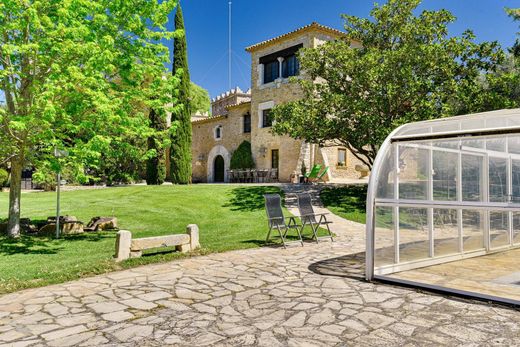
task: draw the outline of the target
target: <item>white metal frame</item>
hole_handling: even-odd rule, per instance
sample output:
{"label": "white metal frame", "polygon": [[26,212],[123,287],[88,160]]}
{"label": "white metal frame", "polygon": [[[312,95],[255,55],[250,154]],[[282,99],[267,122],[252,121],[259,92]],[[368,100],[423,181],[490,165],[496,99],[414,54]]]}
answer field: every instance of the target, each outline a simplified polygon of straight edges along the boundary
{"label": "white metal frame", "polygon": [[[513,211],[520,212],[520,203],[510,202],[489,202],[489,157],[498,158],[507,158],[507,195],[512,197],[512,178],[513,160],[520,160],[520,154],[508,153],[508,134],[520,136],[520,126],[509,126],[462,130],[451,131],[434,133],[433,128],[445,120],[423,122],[425,126],[429,126],[430,132],[413,135],[400,135],[410,125],[403,125],[392,132],[383,143],[375,160],[370,178],[367,195],[366,246],[366,279],[370,280],[394,272],[477,256],[520,247],[520,244],[514,244]],[[429,240],[429,258],[406,262],[400,262],[399,255],[399,207],[423,208],[427,210],[427,220]],[[399,146],[422,148],[428,150],[428,183],[426,200],[399,199]],[[457,153],[457,196],[456,201],[438,201],[433,198],[433,150]],[[433,210],[443,208],[457,210],[458,247],[459,253],[449,255],[435,256],[434,238],[434,221]],[[392,207],[394,230],[394,264],[375,267],[375,215],[376,207]],[[482,202],[463,201],[462,192],[462,158],[463,154],[482,156],[483,164],[480,193]],[[484,249],[478,250],[464,251],[463,244],[463,225],[462,214],[465,209],[483,211],[485,215],[484,222]],[[460,141],[471,139],[484,139],[494,135],[503,135],[506,145],[505,152],[463,146],[461,141],[458,148],[439,147],[431,145],[433,140],[447,141],[451,140]],[[491,248],[490,231],[490,212],[502,212],[508,212],[508,245]],[[394,177],[393,198],[375,198],[382,168],[388,155],[393,149]],[[515,116],[515,123],[520,124],[520,110],[506,110],[501,116]],[[466,122],[469,116],[451,118],[445,121],[454,121]],[[479,114],[477,118],[484,118],[494,116],[498,112],[492,112],[488,114]],[[506,124],[510,122],[504,118]]]}

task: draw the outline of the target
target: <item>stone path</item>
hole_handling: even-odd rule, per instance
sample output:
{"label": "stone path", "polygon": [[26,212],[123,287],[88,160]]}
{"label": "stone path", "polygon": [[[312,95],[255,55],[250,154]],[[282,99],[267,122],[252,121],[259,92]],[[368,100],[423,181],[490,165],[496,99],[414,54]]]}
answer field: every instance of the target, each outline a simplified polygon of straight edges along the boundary
{"label": "stone path", "polygon": [[[343,225],[336,242],[306,243],[304,247],[266,248],[231,252],[142,267],[43,288],[27,290],[0,297],[0,346],[248,346],[414,346],[465,345],[520,346],[520,312],[509,308],[419,292],[415,290],[374,283],[367,283],[362,280],[362,252],[364,248],[364,225],[352,223]],[[332,276],[344,267],[346,276]]]}

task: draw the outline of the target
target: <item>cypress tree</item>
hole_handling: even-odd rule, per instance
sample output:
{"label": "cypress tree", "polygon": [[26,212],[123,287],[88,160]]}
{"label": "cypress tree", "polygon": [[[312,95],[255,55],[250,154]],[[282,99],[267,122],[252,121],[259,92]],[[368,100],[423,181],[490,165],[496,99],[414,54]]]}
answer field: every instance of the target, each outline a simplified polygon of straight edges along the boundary
{"label": "cypress tree", "polygon": [[146,181],[148,185],[160,185],[164,182],[166,174],[165,161],[165,153],[161,137],[164,133],[167,127],[165,117],[160,113],[151,108],[149,117],[150,121],[150,126],[155,129],[155,133],[152,136],[148,137],[148,150],[154,150],[154,155],[147,160],[146,167]]}
{"label": "cypress tree", "polygon": [[[172,124],[177,123],[176,131],[172,138],[171,150],[170,154],[171,162],[170,176],[173,184],[186,184],[191,183],[192,169],[192,157],[191,153],[192,133],[191,121],[190,98],[190,78],[187,59],[187,53],[186,34],[174,39],[174,58],[172,71],[174,75],[180,70],[182,71],[177,101],[181,105],[172,114]],[[181,30],[185,32],[182,10],[179,3],[176,11],[175,20],[175,30]]]}

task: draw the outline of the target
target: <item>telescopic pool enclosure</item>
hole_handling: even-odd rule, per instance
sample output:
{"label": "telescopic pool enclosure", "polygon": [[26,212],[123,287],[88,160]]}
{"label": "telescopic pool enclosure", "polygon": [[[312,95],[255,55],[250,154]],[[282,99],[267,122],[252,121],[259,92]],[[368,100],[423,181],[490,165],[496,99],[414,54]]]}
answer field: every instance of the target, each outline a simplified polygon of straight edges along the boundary
{"label": "telescopic pool enclosure", "polygon": [[520,248],[520,109],[510,109],[407,124],[400,127],[390,134],[381,147],[373,166],[367,194],[367,227],[366,279],[389,279],[389,275],[400,272]]}

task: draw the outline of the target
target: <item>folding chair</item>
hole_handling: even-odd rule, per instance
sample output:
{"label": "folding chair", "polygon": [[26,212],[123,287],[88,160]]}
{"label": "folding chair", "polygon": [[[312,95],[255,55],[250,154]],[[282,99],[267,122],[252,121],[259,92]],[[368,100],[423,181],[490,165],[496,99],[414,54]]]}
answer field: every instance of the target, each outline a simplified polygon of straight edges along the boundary
{"label": "folding chair", "polygon": [[320,173],[316,179],[316,182],[322,181],[322,183],[323,181],[324,183],[323,178],[327,173],[329,169],[329,168],[327,165],[324,170]]}
{"label": "folding chair", "polygon": [[[312,204],[311,195],[308,193],[299,193],[301,194],[296,194],[298,203],[298,207],[300,215],[299,217],[302,222],[301,231],[308,224],[311,228],[317,244],[319,239],[328,238],[330,237],[331,241],[334,241],[333,236],[330,230],[329,226],[332,222],[328,221],[326,217],[327,213],[315,213]],[[328,229],[329,236],[325,236],[320,238],[318,237],[317,232],[320,226],[324,226]]]}
{"label": "folding chair", "polygon": [[299,240],[294,242],[300,242],[303,247],[303,242],[300,230],[300,225],[297,224],[295,217],[288,217],[289,221],[290,222],[286,223],[281,204],[281,199],[280,195],[276,194],[264,194],[265,201],[266,213],[267,213],[269,229],[266,240],[266,244],[269,240],[270,236],[273,229],[277,229],[278,231],[284,247],[285,249],[287,243],[285,239],[289,230],[296,230]]}
{"label": "folding chair", "polygon": [[308,182],[313,179],[316,179],[320,171],[322,166],[319,164],[315,164],[317,165],[314,165],[310,172],[309,172],[304,176],[307,182]]}

